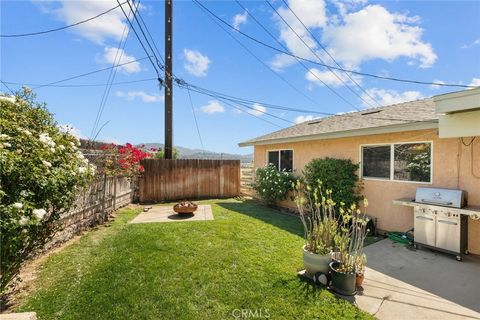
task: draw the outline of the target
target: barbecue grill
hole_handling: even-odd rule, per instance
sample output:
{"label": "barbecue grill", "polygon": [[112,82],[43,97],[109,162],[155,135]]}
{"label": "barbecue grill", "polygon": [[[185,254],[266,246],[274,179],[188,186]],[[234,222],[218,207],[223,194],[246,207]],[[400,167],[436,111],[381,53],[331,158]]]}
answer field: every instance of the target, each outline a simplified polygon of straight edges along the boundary
{"label": "barbecue grill", "polygon": [[455,255],[457,260],[461,262],[463,254],[468,254],[467,247],[467,228],[468,216],[478,214],[478,208],[466,208],[467,202],[467,194],[465,191],[456,189],[434,188],[419,187],[416,191],[415,199],[399,199],[394,201],[394,204],[410,206],[414,207],[414,245],[416,248],[421,247],[425,247]]}

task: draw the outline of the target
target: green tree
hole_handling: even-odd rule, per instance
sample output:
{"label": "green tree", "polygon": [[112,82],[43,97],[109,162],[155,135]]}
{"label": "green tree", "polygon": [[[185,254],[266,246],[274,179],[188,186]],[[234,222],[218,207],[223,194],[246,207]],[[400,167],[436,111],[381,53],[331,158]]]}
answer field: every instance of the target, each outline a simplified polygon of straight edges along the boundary
{"label": "green tree", "polygon": [[[155,158],[158,159],[164,159],[164,149],[162,149],[160,148],[155,154]],[[174,148],[173,151],[173,159],[178,159],[179,154],[177,148]]]}

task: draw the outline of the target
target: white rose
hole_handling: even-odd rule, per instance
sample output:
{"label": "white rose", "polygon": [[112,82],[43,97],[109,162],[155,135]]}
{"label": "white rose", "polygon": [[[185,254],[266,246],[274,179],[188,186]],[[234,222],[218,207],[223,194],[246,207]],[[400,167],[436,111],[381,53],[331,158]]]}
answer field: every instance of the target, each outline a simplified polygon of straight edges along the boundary
{"label": "white rose", "polygon": [[78,173],[82,173],[81,174],[86,172],[86,168],[84,167],[79,167],[78,171],[80,172]]}
{"label": "white rose", "polygon": [[23,206],[23,204],[18,202],[16,204],[15,202],[12,206],[17,209],[21,209]]}
{"label": "white rose", "polygon": [[60,150],[65,150],[65,146],[64,145],[60,145],[58,146]]}
{"label": "white rose", "polygon": [[9,148],[10,146],[11,148],[11,144],[7,142],[3,143],[4,146]]}
{"label": "white rose", "polygon": [[69,143],[71,147],[75,147],[75,144],[73,142],[69,142]]}
{"label": "white rose", "polygon": [[23,215],[19,221],[18,221],[21,226],[23,226],[27,224],[29,220],[24,216]]}
{"label": "white rose", "polygon": [[21,196],[24,197],[28,196],[28,192],[24,190],[23,189],[20,193]]}
{"label": "white rose", "polygon": [[46,167],[50,167],[53,165],[49,162],[44,160],[42,160],[42,162]]}
{"label": "white rose", "polygon": [[46,211],[43,209],[35,209],[34,208],[33,213],[36,217],[39,220],[43,219],[44,215],[45,217]]}
{"label": "white rose", "polygon": [[4,140],[8,140],[10,137],[6,134],[0,134],[0,139]]}

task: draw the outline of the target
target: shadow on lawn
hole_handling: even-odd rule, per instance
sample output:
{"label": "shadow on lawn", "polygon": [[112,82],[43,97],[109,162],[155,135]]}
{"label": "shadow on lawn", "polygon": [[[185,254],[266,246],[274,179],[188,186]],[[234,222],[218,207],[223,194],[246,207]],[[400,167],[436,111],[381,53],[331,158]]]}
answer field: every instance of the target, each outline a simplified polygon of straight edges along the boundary
{"label": "shadow on lawn", "polygon": [[240,213],[262,221],[282,229],[298,236],[303,237],[303,229],[299,218],[293,216],[263,205],[257,201],[251,200],[244,200],[240,203],[222,202],[218,202],[217,205],[226,209]]}

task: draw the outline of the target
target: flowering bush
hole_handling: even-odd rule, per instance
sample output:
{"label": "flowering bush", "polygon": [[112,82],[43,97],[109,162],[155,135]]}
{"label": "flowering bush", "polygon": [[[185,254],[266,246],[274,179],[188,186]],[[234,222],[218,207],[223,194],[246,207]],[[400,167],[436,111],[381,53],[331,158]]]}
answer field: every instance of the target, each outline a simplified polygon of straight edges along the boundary
{"label": "flowering bush", "polygon": [[278,201],[286,198],[288,194],[293,188],[292,184],[294,180],[292,173],[285,171],[278,171],[274,165],[269,165],[263,168],[258,168],[256,171],[255,181],[252,185],[253,188],[261,198],[269,204],[274,204]]}
{"label": "flowering bush", "polygon": [[105,174],[111,176],[124,175],[132,179],[136,177],[144,171],[144,167],[140,163],[141,160],[150,156],[148,153],[136,148],[130,143],[126,143],[126,146],[117,146],[113,144],[107,145],[101,148],[105,151],[105,158],[103,166],[103,170]]}
{"label": "flowering bush", "polygon": [[0,265],[1,269],[0,282],[0,291],[2,295],[18,274],[21,264],[45,244],[52,236],[59,225],[55,223],[61,214],[72,206],[80,189],[89,183],[94,174],[94,168],[78,149],[79,143],[78,139],[67,132],[62,131],[44,105],[36,102],[34,93],[25,88],[14,97],[0,97],[0,182],[0,210],[1,214],[0,227]]}

